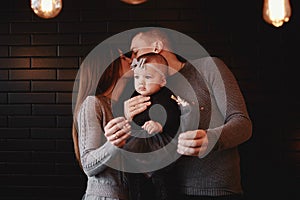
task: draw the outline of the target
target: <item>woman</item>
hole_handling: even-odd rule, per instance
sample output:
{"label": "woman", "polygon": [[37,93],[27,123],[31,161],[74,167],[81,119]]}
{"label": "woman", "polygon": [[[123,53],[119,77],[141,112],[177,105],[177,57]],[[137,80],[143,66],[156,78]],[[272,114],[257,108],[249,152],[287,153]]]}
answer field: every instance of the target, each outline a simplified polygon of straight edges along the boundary
{"label": "woman", "polygon": [[[74,112],[74,118],[72,134],[73,138],[75,154],[80,165],[88,178],[86,192],[82,199],[87,200],[102,200],[113,199],[128,200],[128,190],[125,177],[123,172],[117,170],[110,166],[122,164],[118,158],[118,149],[124,145],[130,133],[130,127],[127,120],[123,117],[119,117],[113,118],[112,109],[112,104],[118,100],[127,82],[130,72],[129,59],[123,56],[119,57],[111,63],[108,61],[112,61],[117,52],[107,49],[104,51],[96,51],[90,53],[81,66],[78,84],[78,90]],[[106,69],[101,77],[102,72],[106,67]]]}

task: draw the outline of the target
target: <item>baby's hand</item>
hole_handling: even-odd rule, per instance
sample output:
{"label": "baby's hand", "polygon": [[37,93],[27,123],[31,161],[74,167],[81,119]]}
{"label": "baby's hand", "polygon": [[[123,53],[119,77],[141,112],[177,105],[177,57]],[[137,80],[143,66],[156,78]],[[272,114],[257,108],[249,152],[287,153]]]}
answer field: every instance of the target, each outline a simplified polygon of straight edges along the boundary
{"label": "baby's hand", "polygon": [[145,122],[145,124],[141,127],[145,130],[150,134],[157,133],[161,133],[162,131],[162,127],[160,123],[150,120],[150,121]]}

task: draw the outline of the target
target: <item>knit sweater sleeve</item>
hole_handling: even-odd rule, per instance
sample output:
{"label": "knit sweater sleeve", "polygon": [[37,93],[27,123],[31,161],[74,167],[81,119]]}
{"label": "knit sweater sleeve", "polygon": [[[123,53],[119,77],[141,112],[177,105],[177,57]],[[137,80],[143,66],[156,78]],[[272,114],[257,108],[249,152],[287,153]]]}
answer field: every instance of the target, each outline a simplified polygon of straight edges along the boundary
{"label": "knit sweater sleeve", "polygon": [[104,165],[111,160],[116,152],[116,148],[112,144],[108,142],[104,136],[103,121],[106,115],[104,112],[103,106],[100,101],[96,97],[92,96],[88,96],[82,104],[78,113],[77,121],[78,123],[78,137],[81,160],[84,172],[89,176],[93,176],[96,175],[102,171],[108,166]]}
{"label": "knit sweater sleeve", "polygon": [[233,74],[221,59],[214,57],[206,60],[202,72],[207,82],[207,85],[210,91],[212,106],[210,127],[207,131],[208,139],[209,140],[208,153],[212,148],[215,150],[222,150],[235,147],[249,139],[252,134],[252,123],[249,117],[244,99],[238,84]]}

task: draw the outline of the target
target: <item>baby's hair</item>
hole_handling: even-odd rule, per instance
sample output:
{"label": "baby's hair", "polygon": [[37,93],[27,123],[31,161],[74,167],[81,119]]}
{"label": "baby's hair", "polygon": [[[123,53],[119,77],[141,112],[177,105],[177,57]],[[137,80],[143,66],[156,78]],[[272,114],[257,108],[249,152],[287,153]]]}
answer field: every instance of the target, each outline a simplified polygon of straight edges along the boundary
{"label": "baby's hair", "polygon": [[[156,63],[166,65],[168,65],[168,63],[166,59],[161,55],[156,53],[151,53],[153,52],[145,54],[144,54],[138,57],[138,60],[142,58],[146,58],[145,64],[146,63]],[[157,62],[152,62],[155,61]]]}
{"label": "baby's hair", "polygon": [[160,65],[156,66],[160,68],[158,69],[165,75],[169,74],[168,73],[168,63],[166,59],[161,55],[156,53],[149,53],[142,55],[139,57],[138,56],[138,60],[142,59],[146,59],[145,60],[144,64],[151,63],[155,64],[155,63]]}

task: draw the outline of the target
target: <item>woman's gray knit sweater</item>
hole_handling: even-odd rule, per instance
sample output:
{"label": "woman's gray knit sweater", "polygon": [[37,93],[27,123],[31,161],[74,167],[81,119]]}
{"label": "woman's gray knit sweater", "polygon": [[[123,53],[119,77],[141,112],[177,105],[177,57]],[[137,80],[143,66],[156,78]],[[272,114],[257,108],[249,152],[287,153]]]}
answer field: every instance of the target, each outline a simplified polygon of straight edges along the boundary
{"label": "woman's gray knit sweater", "polygon": [[106,197],[117,199],[128,199],[128,189],[123,177],[124,173],[115,169],[108,167],[110,163],[116,162],[122,164],[121,160],[118,156],[119,152],[117,147],[108,142],[104,135],[104,127],[113,117],[111,109],[111,100],[103,96],[88,96],[81,105],[77,118],[78,126],[78,138],[82,167],[88,178],[86,191],[85,195],[89,196]]}

